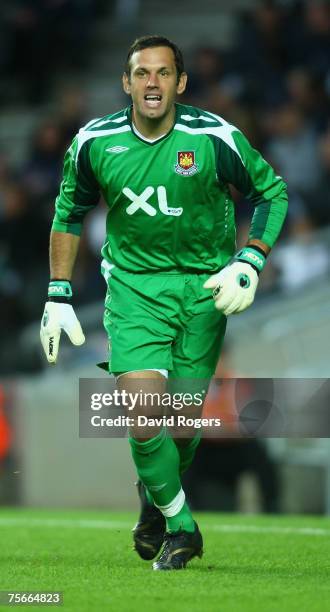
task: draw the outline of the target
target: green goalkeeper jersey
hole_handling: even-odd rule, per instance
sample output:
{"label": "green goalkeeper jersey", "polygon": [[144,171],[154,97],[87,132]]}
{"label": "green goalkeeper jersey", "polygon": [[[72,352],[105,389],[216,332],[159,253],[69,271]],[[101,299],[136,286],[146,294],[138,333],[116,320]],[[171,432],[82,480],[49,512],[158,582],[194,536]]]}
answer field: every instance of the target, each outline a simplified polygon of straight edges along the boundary
{"label": "green goalkeeper jersey", "polygon": [[249,237],[261,240],[271,247],[279,234],[287,209],[286,186],[282,179],[251,145],[240,131],[217,115],[194,107],[177,104],[175,122],[171,131],[158,140],[150,142],[140,137],[132,127],[131,107],[109,116],[91,121],[79,131],[65,157],[63,182],[57,199],[53,230],[79,235],[86,212],[97,206],[101,193],[108,207],[105,242],[101,253],[107,262],[130,272],[168,271],[215,272],[227,264],[235,249],[235,229],[234,206],[229,187],[231,183],[248,198],[255,207]]}

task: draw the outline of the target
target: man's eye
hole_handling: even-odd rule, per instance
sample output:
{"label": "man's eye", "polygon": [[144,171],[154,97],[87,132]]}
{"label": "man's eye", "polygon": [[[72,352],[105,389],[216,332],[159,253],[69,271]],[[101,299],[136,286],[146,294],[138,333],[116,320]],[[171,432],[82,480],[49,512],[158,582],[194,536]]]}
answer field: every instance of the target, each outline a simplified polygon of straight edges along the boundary
{"label": "man's eye", "polygon": [[169,74],[169,72],[165,70],[163,71],[161,71],[161,76],[168,76]]}

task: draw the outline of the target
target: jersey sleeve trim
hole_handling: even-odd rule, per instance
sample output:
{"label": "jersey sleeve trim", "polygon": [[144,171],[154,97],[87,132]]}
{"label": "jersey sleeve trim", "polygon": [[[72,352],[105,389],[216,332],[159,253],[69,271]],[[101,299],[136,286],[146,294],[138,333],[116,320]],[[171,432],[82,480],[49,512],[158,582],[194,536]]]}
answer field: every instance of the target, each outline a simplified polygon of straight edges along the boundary
{"label": "jersey sleeve trim", "polygon": [[52,224],[52,231],[55,231],[63,233],[70,233],[79,236],[81,235],[82,226],[81,224],[63,223],[65,222],[56,221],[55,217]]}
{"label": "jersey sleeve trim", "polygon": [[[80,151],[86,142],[90,140],[98,137],[107,136],[114,134],[123,133],[129,131],[131,131],[131,127],[129,125],[125,125],[120,127],[116,128],[97,130],[85,130],[82,128],[79,132],[77,138],[77,150],[75,160],[77,166]],[[127,120],[126,116],[122,120]],[[103,123],[110,123],[107,121]]]}
{"label": "jersey sleeve trim", "polygon": [[[209,125],[204,127],[191,127],[187,125],[177,122],[173,129],[193,135],[198,135],[203,134],[212,136],[216,137],[227,144],[238,156],[242,160],[240,153],[236,145],[235,141],[233,137],[233,132],[237,131],[237,128],[227,123],[226,124],[214,127]],[[202,120],[202,116],[196,119]]]}

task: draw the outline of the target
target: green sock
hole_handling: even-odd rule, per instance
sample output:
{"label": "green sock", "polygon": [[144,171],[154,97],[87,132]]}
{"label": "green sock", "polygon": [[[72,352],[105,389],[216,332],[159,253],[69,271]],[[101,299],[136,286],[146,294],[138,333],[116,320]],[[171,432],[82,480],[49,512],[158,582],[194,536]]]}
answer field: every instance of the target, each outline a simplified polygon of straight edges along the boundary
{"label": "green sock", "polygon": [[[201,433],[199,433],[193,438],[189,440],[188,444],[182,445],[177,444],[177,448],[179,455],[180,460],[179,471],[182,475],[190,466],[194,458],[196,451],[201,439]],[[154,499],[149,491],[145,486],[145,491],[147,499],[150,504],[154,504]]]}
{"label": "green sock", "polygon": [[[180,511],[173,516],[166,516],[166,531],[171,532],[175,532],[181,529],[193,533],[195,530],[195,524],[189,507],[186,501],[185,501]],[[165,509],[162,509],[163,514]]]}
{"label": "green sock", "polygon": [[192,438],[191,438],[187,444],[183,445],[177,444],[180,460],[180,467],[179,465],[180,474],[183,474],[190,466],[192,462],[195,455],[196,450],[200,442],[201,438],[201,433],[199,433]]}
{"label": "green sock", "polygon": [[181,528],[187,531],[194,531],[195,528],[192,516],[188,506],[185,501],[185,496],[181,486],[179,471],[179,464],[180,460],[177,448],[171,436],[166,435],[166,431],[164,428],[157,436],[144,442],[140,442],[133,438],[129,438],[134,462],[136,466],[139,477],[151,495],[155,504],[161,511],[165,517],[168,531],[176,531]]}

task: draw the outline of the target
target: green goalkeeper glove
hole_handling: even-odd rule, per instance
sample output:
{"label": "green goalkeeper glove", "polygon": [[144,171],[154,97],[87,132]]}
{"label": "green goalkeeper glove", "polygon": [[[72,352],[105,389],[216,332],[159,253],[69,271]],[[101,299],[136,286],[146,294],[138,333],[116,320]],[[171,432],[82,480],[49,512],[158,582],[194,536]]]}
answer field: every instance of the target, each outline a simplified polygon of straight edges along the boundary
{"label": "green goalkeeper glove", "polygon": [[79,322],[70,303],[72,296],[72,291],[70,282],[65,280],[54,280],[49,283],[48,294],[48,300],[46,303],[41,323],[40,334],[41,343],[49,363],[56,364],[58,354],[60,338],[62,329],[66,332],[71,341],[75,345],[82,345],[86,340]]}
{"label": "green goalkeeper glove", "polygon": [[204,284],[204,288],[209,289],[213,289],[213,296],[215,303],[215,307],[226,315],[235,314],[242,312],[250,306],[254,300],[255,294],[259,280],[259,274],[266,262],[266,257],[262,250],[257,247],[247,246],[240,250],[229,263],[229,264],[218,273],[210,277]]}

